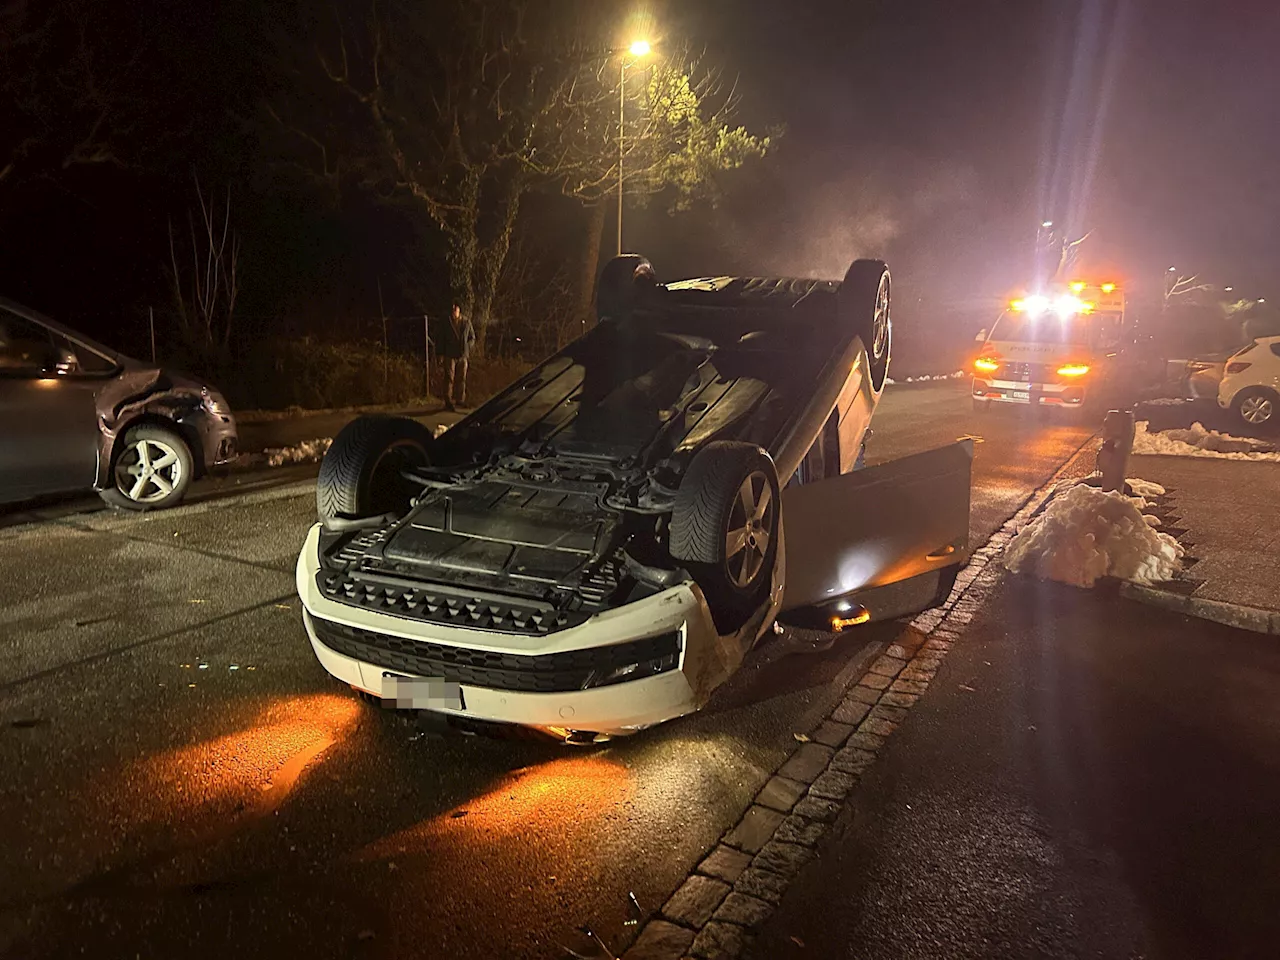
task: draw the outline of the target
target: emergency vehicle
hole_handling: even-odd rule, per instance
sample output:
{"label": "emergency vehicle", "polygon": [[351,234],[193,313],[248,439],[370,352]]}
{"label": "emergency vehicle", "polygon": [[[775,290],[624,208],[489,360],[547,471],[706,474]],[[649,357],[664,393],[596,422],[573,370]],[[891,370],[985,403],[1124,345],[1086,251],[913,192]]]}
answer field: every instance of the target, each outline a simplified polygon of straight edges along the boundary
{"label": "emergency vehicle", "polygon": [[1119,282],[1074,280],[1012,300],[996,322],[973,364],[972,398],[976,410],[988,411],[992,404],[1014,404],[1065,409],[1081,409],[1105,402],[1104,395],[1115,383],[1119,354],[1127,336],[1124,290]]}

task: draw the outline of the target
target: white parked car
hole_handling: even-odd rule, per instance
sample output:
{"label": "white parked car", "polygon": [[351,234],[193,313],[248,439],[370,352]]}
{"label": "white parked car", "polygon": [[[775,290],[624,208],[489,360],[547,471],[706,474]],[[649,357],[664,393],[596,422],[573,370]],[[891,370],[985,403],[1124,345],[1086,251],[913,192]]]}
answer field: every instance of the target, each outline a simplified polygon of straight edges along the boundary
{"label": "white parked car", "polygon": [[1280,411],[1280,335],[1258,339],[1229,358],[1218,391],[1219,407],[1232,410],[1242,423],[1255,428],[1280,422],[1276,417]]}

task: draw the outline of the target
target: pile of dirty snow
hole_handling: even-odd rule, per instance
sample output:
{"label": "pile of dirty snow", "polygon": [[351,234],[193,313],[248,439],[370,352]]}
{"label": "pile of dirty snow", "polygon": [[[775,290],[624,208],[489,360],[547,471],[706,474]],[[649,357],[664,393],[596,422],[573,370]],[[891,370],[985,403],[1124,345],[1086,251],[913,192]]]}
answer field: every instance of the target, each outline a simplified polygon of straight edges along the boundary
{"label": "pile of dirty snow", "polygon": [[[1081,587],[1091,587],[1102,577],[1109,576],[1144,584],[1173,579],[1180,571],[1184,550],[1173,537],[1155,530],[1142,512],[1147,502],[1142,496],[1127,497],[1117,492],[1107,492],[1079,483],[1053,498],[1044,512],[1013,539],[1006,552],[1004,564],[1013,572],[1023,572]],[[1131,489],[1157,495],[1158,485],[1130,480]]]}
{"label": "pile of dirty snow", "polygon": [[887,378],[885,382],[890,385],[898,383],[919,383],[937,381],[941,381],[964,378],[971,375],[962,370],[947,374],[924,375],[912,377],[907,377],[900,381]]}
{"label": "pile of dirty snow", "polygon": [[1196,422],[1188,429],[1174,429],[1158,432],[1149,432],[1147,420],[1135,423],[1135,435],[1132,453],[1136,455],[1165,455],[1263,461],[1280,461],[1280,453],[1275,450],[1274,445],[1260,440],[1232,436],[1205,428],[1202,423]]}
{"label": "pile of dirty snow", "polygon": [[318,438],[312,440],[304,441],[295,446],[276,448],[267,448],[264,452],[269,466],[276,467],[288,464],[317,462],[322,459],[332,442],[332,438]]}
{"label": "pile of dirty snow", "polygon": [[[319,438],[301,442],[295,446],[264,449],[267,465],[274,467],[290,464],[319,462],[332,444],[332,438]],[[448,425],[438,424],[429,428],[436,439],[448,429]]]}
{"label": "pile of dirty snow", "polygon": [[[1126,482],[1134,497],[1144,500],[1164,495],[1167,491],[1164,487],[1157,483],[1135,478],[1128,478]],[[1145,502],[1139,507],[1146,507]]]}

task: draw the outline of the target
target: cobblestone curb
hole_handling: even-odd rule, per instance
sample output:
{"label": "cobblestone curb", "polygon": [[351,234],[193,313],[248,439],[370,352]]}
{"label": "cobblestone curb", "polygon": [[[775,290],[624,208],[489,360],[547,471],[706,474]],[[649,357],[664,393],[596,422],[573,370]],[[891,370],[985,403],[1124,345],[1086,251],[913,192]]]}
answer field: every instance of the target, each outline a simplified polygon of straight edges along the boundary
{"label": "cobblestone curb", "polygon": [[760,926],[771,916],[795,876],[816,851],[846,799],[938,671],[953,643],[958,639],[1003,573],[998,558],[1014,535],[1039,511],[1057,487],[1056,477],[1037,490],[1021,509],[968,560],[945,604],[916,617],[852,687],[764,785],[746,811],[644,927],[635,943],[622,956],[623,960],[734,960],[746,950]]}

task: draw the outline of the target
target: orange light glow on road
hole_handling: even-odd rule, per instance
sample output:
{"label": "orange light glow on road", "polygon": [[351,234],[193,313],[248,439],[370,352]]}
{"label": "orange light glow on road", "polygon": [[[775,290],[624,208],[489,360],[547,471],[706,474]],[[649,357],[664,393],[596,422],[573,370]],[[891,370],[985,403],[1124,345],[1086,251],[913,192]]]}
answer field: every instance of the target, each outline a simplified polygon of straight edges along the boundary
{"label": "orange light glow on road", "polygon": [[139,811],[145,816],[181,813],[189,815],[205,807],[219,808],[247,798],[254,809],[273,808],[285,799],[307,767],[353,726],[360,709],[359,702],[346,696],[326,695],[278,699],[265,707],[248,728],[183,747],[140,760],[128,780],[142,789],[156,809],[147,812],[145,801]]}
{"label": "orange light glow on road", "polygon": [[516,834],[531,844],[541,837],[553,845],[563,841],[567,832],[590,831],[600,818],[624,806],[634,796],[635,786],[628,769],[621,764],[599,756],[564,757],[513,772],[502,784],[455,809],[424,821],[368,846],[356,856],[360,860],[375,860],[427,848],[438,851],[440,842],[452,837],[465,846],[478,842],[504,841]]}

